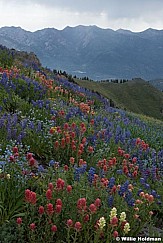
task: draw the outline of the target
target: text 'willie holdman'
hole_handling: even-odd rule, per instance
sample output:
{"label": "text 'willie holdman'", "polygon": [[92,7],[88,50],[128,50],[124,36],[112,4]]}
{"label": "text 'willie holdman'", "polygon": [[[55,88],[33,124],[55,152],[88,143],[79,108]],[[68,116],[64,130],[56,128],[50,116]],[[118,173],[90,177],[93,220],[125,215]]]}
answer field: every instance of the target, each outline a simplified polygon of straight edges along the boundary
{"label": "text 'willie holdman'", "polygon": [[121,241],[125,241],[123,242],[128,241],[143,242],[162,242],[162,238],[160,237],[120,237]]}

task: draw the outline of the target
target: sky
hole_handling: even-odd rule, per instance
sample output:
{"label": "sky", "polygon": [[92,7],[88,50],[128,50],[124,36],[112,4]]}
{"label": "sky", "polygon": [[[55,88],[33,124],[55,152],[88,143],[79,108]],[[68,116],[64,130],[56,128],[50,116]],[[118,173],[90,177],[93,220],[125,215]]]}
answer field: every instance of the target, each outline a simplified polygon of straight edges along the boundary
{"label": "sky", "polygon": [[45,28],[51,28],[62,29],[67,26],[88,25],[96,25],[102,28],[110,28],[115,30],[120,29],[127,29],[136,32],[142,31],[148,28],[163,29],[163,0],[0,0],[0,27],[7,26],[18,26],[24,29],[32,32],[38,30]]}

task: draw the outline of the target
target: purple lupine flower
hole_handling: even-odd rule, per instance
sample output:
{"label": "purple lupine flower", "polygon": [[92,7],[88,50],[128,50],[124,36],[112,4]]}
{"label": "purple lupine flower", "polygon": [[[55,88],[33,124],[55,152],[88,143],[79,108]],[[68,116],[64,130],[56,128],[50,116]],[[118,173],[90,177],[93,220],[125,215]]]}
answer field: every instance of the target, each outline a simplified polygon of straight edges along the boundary
{"label": "purple lupine flower", "polygon": [[126,191],[127,191],[128,187],[128,186],[130,183],[128,180],[123,184]]}
{"label": "purple lupine flower", "polygon": [[39,165],[38,168],[38,172],[44,172],[45,170],[43,166],[41,165]]}
{"label": "purple lupine flower", "polygon": [[80,178],[80,171],[78,167],[76,167],[74,173],[74,180],[79,182]]}
{"label": "purple lupine flower", "polygon": [[42,130],[42,125],[41,121],[38,121],[37,127],[36,131],[39,132]]}
{"label": "purple lupine flower", "polygon": [[125,201],[127,202],[128,206],[134,206],[135,200],[132,196],[132,192],[128,191],[127,191],[125,195]]}
{"label": "purple lupine flower", "polygon": [[124,186],[122,185],[120,188],[120,190],[118,192],[119,195],[122,196],[123,196],[126,190]]}
{"label": "purple lupine flower", "polygon": [[29,128],[33,130],[34,128],[34,124],[31,120],[28,126]]}
{"label": "purple lupine flower", "polygon": [[28,120],[27,119],[23,119],[20,123],[21,128],[24,130],[26,128]]}
{"label": "purple lupine flower", "polygon": [[53,167],[55,163],[55,161],[54,160],[50,160],[49,164],[50,168],[52,166]]}
{"label": "purple lupine flower", "polygon": [[112,208],[114,199],[112,195],[109,195],[108,200],[108,205],[111,209]]}
{"label": "purple lupine flower", "polygon": [[146,181],[145,178],[140,178],[140,183],[144,185]]}
{"label": "purple lupine flower", "polygon": [[130,184],[128,180],[126,182],[122,184],[119,191],[118,192],[119,195],[122,196],[123,196],[123,195],[127,190],[128,192],[128,185]]}
{"label": "purple lupine flower", "polygon": [[152,190],[151,192],[151,196],[152,194],[154,198],[155,197],[156,199],[157,195],[157,192],[154,190]]}
{"label": "purple lupine flower", "polygon": [[88,180],[90,184],[92,184],[92,180],[93,182],[95,172],[95,168],[91,167],[88,172]]}
{"label": "purple lupine flower", "polygon": [[104,174],[105,174],[103,169],[100,169],[99,173],[99,177],[102,178],[104,178]]}
{"label": "purple lupine flower", "polygon": [[156,166],[152,166],[151,171],[151,173],[153,180],[156,180],[157,177],[156,172]]}
{"label": "purple lupine flower", "polygon": [[122,173],[123,175],[123,171],[124,170],[120,169],[116,171],[116,173],[121,175]]}
{"label": "purple lupine flower", "polygon": [[128,201],[127,202],[128,206],[129,206],[133,207],[135,204],[135,200],[136,199],[132,198]]}
{"label": "purple lupine flower", "polygon": [[80,168],[79,166],[79,170],[80,174],[84,174],[86,172],[87,164],[82,165]]}
{"label": "purple lupine flower", "polygon": [[145,179],[147,179],[150,173],[149,169],[145,169],[144,171],[143,169],[143,174]]}
{"label": "purple lupine flower", "polygon": [[148,191],[150,189],[150,185],[147,183],[145,183],[144,186]]}
{"label": "purple lupine flower", "polygon": [[1,118],[0,121],[0,128],[3,128],[4,126],[4,122],[5,122],[4,118]]}
{"label": "purple lupine flower", "polygon": [[111,190],[112,188],[115,184],[115,178],[113,177],[111,178],[110,179],[108,183],[108,186]]}

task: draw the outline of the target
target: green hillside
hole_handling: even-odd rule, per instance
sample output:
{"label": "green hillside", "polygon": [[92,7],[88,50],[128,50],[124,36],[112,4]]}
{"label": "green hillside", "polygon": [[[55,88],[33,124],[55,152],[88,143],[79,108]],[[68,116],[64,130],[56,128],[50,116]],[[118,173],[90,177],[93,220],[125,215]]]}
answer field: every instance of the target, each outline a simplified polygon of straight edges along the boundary
{"label": "green hillside", "polygon": [[141,79],[136,79],[123,83],[100,82],[94,82],[92,81],[75,79],[76,82],[80,85],[84,87],[98,92],[104,96],[110,99],[113,105],[119,108],[120,108],[133,112],[140,114],[142,114],[162,120],[163,118],[163,112],[162,114],[163,106],[163,93],[155,88],[147,82]]}

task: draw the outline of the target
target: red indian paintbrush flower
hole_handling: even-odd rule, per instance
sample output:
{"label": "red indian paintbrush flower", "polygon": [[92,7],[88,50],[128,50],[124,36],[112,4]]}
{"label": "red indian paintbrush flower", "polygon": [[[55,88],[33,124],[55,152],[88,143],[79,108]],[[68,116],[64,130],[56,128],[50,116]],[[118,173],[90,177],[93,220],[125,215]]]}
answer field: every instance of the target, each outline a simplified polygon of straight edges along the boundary
{"label": "red indian paintbrush flower", "polygon": [[56,201],[56,205],[61,205],[62,207],[62,200],[61,199],[57,199]]}
{"label": "red indian paintbrush flower", "polygon": [[65,181],[60,178],[59,177],[56,183],[56,188],[60,190],[62,190],[64,188],[65,182]]}
{"label": "red indian paintbrush flower", "polygon": [[64,130],[68,130],[69,126],[68,122],[67,124],[66,122],[64,125]]}
{"label": "red indian paintbrush flower", "polygon": [[112,226],[117,226],[118,223],[118,219],[115,215],[110,221],[110,222]]}
{"label": "red indian paintbrush flower", "polygon": [[101,205],[101,200],[98,198],[97,198],[94,203],[94,204],[96,207],[100,207]]}
{"label": "red indian paintbrush flower", "polygon": [[67,188],[66,188],[68,193],[70,193],[72,190],[72,186],[70,185],[68,185]]}
{"label": "red indian paintbrush flower", "polygon": [[86,204],[86,199],[84,198],[80,198],[79,200],[78,198],[77,204],[77,208],[80,210],[84,210],[85,211],[87,207]]}
{"label": "red indian paintbrush flower", "polygon": [[74,228],[78,231],[80,231],[82,227],[81,223],[80,222],[76,222],[74,226]]}
{"label": "red indian paintbrush flower", "polygon": [[48,204],[47,205],[47,213],[50,217],[54,212],[54,209],[52,204],[50,203]]}
{"label": "red indian paintbrush flower", "polygon": [[54,146],[54,148],[58,149],[59,145],[59,142],[57,141],[55,141]]}
{"label": "red indian paintbrush flower", "polygon": [[39,206],[39,210],[38,210],[40,215],[42,215],[44,212],[44,207],[43,206]]}
{"label": "red indian paintbrush flower", "polygon": [[28,203],[35,204],[37,200],[36,197],[36,193],[31,191],[28,189],[26,189],[25,192],[25,199]]}
{"label": "red indian paintbrush flower", "polygon": [[29,160],[29,166],[34,166],[36,162],[34,158],[32,156]]}
{"label": "red indian paintbrush flower", "polygon": [[22,218],[20,217],[16,219],[17,224],[20,225],[22,224]]}
{"label": "red indian paintbrush flower", "polygon": [[95,213],[97,210],[96,206],[94,205],[96,204],[92,204],[89,206],[89,211],[90,209],[91,213]]}
{"label": "red indian paintbrush flower", "polygon": [[37,201],[36,197],[36,193],[35,192],[31,192],[31,201],[30,199],[31,204],[36,204],[36,199]]}
{"label": "red indian paintbrush flower", "polygon": [[74,122],[71,124],[71,128],[74,129],[75,129],[76,125]]}
{"label": "red indian paintbrush flower", "polygon": [[59,212],[60,214],[62,210],[62,206],[60,205],[56,205],[55,210],[55,212],[59,214]]}
{"label": "red indian paintbrush flower", "polygon": [[90,218],[89,214],[86,214],[83,219],[84,222],[88,222]]}
{"label": "red indian paintbrush flower", "polygon": [[52,192],[49,188],[46,192],[46,196],[47,200],[51,200],[52,198]]}
{"label": "red indian paintbrush flower", "polygon": [[64,170],[66,171],[70,170],[69,169],[68,165],[64,165]]}
{"label": "red indian paintbrush flower", "polygon": [[33,156],[33,154],[31,153],[27,153],[27,156],[26,156],[28,160],[32,158]]}
{"label": "red indian paintbrush flower", "polygon": [[13,153],[18,153],[18,147],[14,146],[16,147],[13,147]]}
{"label": "red indian paintbrush flower", "polygon": [[14,162],[15,159],[13,155],[10,156],[10,161],[13,162]]}
{"label": "red indian paintbrush flower", "polygon": [[75,161],[74,157],[70,157],[70,160],[69,160],[71,164],[74,164],[74,160]]}
{"label": "red indian paintbrush flower", "polygon": [[93,153],[94,150],[92,146],[89,146],[88,149],[89,153]]}
{"label": "red indian paintbrush flower", "polygon": [[68,227],[72,227],[73,226],[73,222],[72,219],[68,219],[67,221],[67,225]]}
{"label": "red indian paintbrush flower", "polygon": [[52,191],[54,187],[53,183],[49,183],[48,185],[48,189],[50,189]]}
{"label": "red indian paintbrush flower", "polygon": [[58,231],[57,230],[57,226],[56,225],[52,225],[51,227],[51,231],[54,232]]}
{"label": "red indian paintbrush flower", "polygon": [[30,225],[30,229],[33,230],[35,230],[36,226],[35,223],[31,223]]}
{"label": "red indian paintbrush flower", "polygon": [[113,237],[115,238],[119,236],[117,235],[119,235],[117,231],[115,231],[113,233]]}

